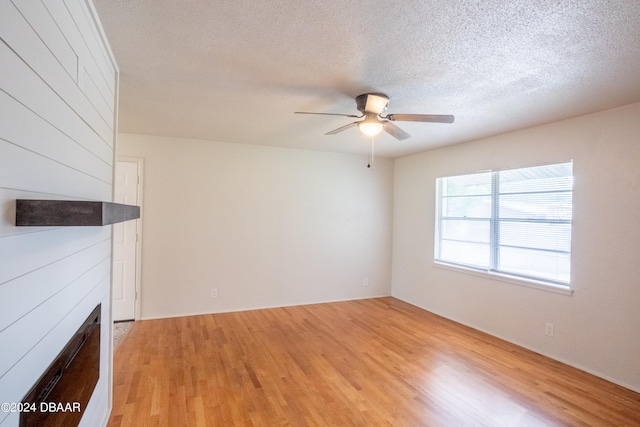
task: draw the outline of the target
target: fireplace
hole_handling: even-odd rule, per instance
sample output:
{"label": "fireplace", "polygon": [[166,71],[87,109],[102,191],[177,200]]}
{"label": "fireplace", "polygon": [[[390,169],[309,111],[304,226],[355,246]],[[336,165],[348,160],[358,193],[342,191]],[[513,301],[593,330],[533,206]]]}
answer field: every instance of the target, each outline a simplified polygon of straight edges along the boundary
{"label": "fireplace", "polygon": [[80,421],[98,381],[100,372],[100,338],[101,304],[99,304],[76,332],[63,349],[23,399],[19,427],[73,427],[78,426]]}

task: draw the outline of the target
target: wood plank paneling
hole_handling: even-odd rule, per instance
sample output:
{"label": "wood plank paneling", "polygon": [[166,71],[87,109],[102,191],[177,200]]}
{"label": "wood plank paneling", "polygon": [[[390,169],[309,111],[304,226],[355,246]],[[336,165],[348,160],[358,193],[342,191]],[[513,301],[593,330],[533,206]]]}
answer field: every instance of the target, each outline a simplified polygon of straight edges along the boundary
{"label": "wood plank paneling", "polygon": [[79,57],[81,62],[93,77],[100,89],[106,99],[111,99],[115,94],[115,71],[113,67],[105,61],[100,61],[100,64],[95,60],[96,54],[91,51],[85,40],[85,35],[81,33],[77,23],[72,16],[69,7],[75,3],[79,4],[80,2],[76,0],[65,1],[55,0],[41,0],[56,23],[61,29],[66,39]]}
{"label": "wood plank paneling", "polygon": [[52,89],[67,106],[67,109],[75,113],[93,129],[108,146],[112,145],[113,116],[106,115],[107,119],[102,118],[96,108],[97,100],[91,102],[88,95],[82,91],[82,79],[75,79],[69,75],[56,59],[35,31],[34,27],[28,23],[14,5],[5,1],[0,1],[0,37],[26,65],[31,69],[33,74],[38,77]]}
{"label": "wood plank paneling", "polygon": [[[107,87],[111,90],[104,92],[105,99],[111,99],[114,93],[112,85],[115,78],[114,69],[112,65],[112,61],[108,53],[104,48],[98,29],[93,23],[93,19],[89,14],[89,10],[76,0],[63,0],[69,14],[73,20],[87,50],[96,66],[99,74],[91,73],[97,84],[102,87]],[[99,75],[103,79],[98,79]]]}
{"label": "wood plank paneling", "polygon": [[[79,298],[86,290],[90,290],[98,284],[109,278],[110,270],[110,260],[108,256],[80,276],[67,283],[62,284],[50,297],[20,317],[10,325],[4,325],[0,333],[0,347],[4,349],[0,354],[0,378],[19,361],[24,354],[30,351],[33,342],[38,342],[44,338],[59,321],[79,303]],[[33,318],[47,318],[47,322],[33,322]],[[26,335],[33,339],[28,341],[21,339]]]}
{"label": "wood plank paneling", "polygon": [[266,426],[276,425],[397,426],[543,426],[559,425],[630,426],[640,425],[640,394],[522,348],[443,318],[393,298],[375,299],[135,322],[125,339],[115,351],[114,372],[114,405],[109,426],[216,426],[221,425]]}
{"label": "wood plank paneling", "polygon": [[[23,149],[0,138],[0,181],[3,187],[70,197],[78,199],[99,200],[110,200],[112,184],[91,176],[52,160],[36,152]],[[25,165],[32,165],[33,168],[25,168]]]}
{"label": "wood plank paneling", "polygon": [[[115,95],[117,70],[110,56],[108,47],[103,45],[89,4],[82,0],[54,1],[0,0],[0,110],[0,299],[0,402],[19,402],[95,306],[102,302],[101,355],[101,376],[80,425],[84,427],[105,424],[108,413],[110,394],[111,315],[110,302],[111,232],[110,227],[29,227],[17,228],[15,224],[15,199],[73,199],[111,201],[112,191]],[[19,414],[2,412],[0,416],[0,427],[17,427]]]}
{"label": "wood plank paneling", "polygon": [[3,72],[0,76],[0,88],[9,95],[51,124],[75,141],[85,144],[101,158],[107,160],[112,141],[105,140],[104,131],[100,129],[93,129],[55,92],[51,88],[48,83],[44,81],[3,42],[0,42],[0,61],[3,65]]}
{"label": "wood plank paneling", "polygon": [[[5,314],[0,321],[0,332],[31,311],[97,266],[110,256],[110,241],[108,240],[86,249],[82,249],[72,255],[54,263],[49,264],[4,284],[0,288],[0,308]],[[38,296],[39,298],[19,299],[20,295],[25,293]]]}
{"label": "wood plank paneling", "polygon": [[[112,183],[112,161],[109,157],[109,151],[101,144],[93,149],[80,141],[75,141],[54,126],[49,123],[4,92],[0,92],[0,110],[4,112],[0,117],[0,138],[31,151],[37,152],[42,156],[57,162],[107,183]],[[21,123],[20,128],[12,127],[11,123]]]}
{"label": "wood plank paneling", "polygon": [[[61,228],[35,228],[33,233],[13,234],[0,238],[0,286],[12,280],[44,266],[55,263],[80,251],[98,244],[110,238],[110,228],[73,228],[63,227]],[[43,245],[44,240],[47,244]]]}
{"label": "wood plank paneling", "polygon": [[11,2],[20,12],[42,41],[52,53],[55,58],[66,71],[68,75],[77,81],[78,57],[71,47],[45,7],[41,1],[35,1],[15,0]]}
{"label": "wood plank paneling", "polygon": [[96,82],[93,77],[86,68],[84,64],[80,64],[81,67],[79,71],[83,77],[82,77],[81,85],[85,94],[102,118],[109,126],[113,127],[114,113],[114,108],[113,101],[105,98],[105,96],[98,87]]}

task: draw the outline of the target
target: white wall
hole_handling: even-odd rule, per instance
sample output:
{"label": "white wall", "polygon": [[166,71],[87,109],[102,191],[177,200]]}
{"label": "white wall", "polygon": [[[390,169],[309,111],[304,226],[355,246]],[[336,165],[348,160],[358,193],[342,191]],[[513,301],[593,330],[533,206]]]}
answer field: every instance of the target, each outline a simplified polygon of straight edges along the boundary
{"label": "white wall", "polygon": [[[589,371],[640,392],[640,178],[640,103],[628,106],[398,159],[395,164],[393,266],[392,295],[431,311]],[[574,159],[574,217],[572,235],[572,297],[440,268],[433,266],[435,179],[441,176],[470,173],[482,170],[516,167]],[[544,334],[545,321],[555,324],[555,337],[549,337]]]}
{"label": "white wall", "polygon": [[[141,318],[166,317],[382,296],[390,294],[393,161],[389,159],[376,159],[375,170],[366,169],[366,157],[322,152],[139,135],[121,134],[119,138],[119,155],[144,158],[144,178]],[[212,288],[218,288],[218,298],[210,298]],[[364,278],[368,278],[369,286],[363,286]]]}
{"label": "white wall", "polygon": [[[111,240],[109,227],[68,228],[50,227],[15,227],[15,198],[111,200],[114,130],[114,115],[117,71],[102,40],[90,6],[80,0],[50,1],[4,1],[0,2],[0,361],[0,402],[20,402],[25,395],[98,303],[102,303],[101,354],[100,379],[83,417],[81,426],[105,425],[109,410],[111,366],[110,300],[109,295]],[[0,412],[0,427],[18,426],[19,413]]]}

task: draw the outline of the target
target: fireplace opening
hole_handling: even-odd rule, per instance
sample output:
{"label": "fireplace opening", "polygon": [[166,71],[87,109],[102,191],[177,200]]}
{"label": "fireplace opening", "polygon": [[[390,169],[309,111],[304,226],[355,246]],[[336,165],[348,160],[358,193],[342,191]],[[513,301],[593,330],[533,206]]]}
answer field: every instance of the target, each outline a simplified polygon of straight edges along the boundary
{"label": "fireplace opening", "polygon": [[98,381],[100,372],[100,337],[101,303],[93,311],[59,354],[27,394],[22,401],[22,411],[20,417],[20,427],[73,427],[78,426],[84,412]]}

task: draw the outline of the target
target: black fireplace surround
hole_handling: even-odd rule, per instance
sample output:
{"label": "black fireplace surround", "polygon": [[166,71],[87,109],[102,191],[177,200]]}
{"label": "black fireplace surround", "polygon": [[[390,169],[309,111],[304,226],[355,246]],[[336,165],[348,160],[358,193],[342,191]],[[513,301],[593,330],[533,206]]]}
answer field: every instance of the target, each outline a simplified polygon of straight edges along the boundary
{"label": "black fireplace surround", "polygon": [[73,427],[78,426],[80,421],[98,381],[100,373],[100,339],[101,305],[100,303],[84,322],[63,349],[22,400],[20,420],[19,427]]}

